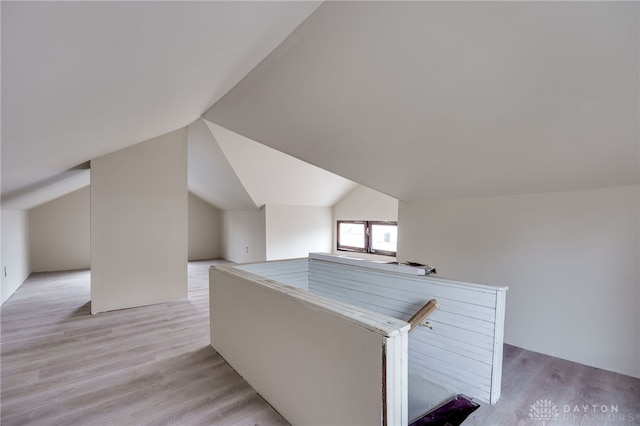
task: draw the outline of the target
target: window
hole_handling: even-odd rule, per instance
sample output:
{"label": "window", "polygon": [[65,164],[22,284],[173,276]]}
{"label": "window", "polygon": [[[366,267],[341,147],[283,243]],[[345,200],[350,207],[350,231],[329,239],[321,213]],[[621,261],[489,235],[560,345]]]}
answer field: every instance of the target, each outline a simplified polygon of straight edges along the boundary
{"label": "window", "polygon": [[395,256],[397,249],[397,222],[369,221],[351,221],[341,220],[337,222],[337,249],[341,251],[347,251],[368,253]]}

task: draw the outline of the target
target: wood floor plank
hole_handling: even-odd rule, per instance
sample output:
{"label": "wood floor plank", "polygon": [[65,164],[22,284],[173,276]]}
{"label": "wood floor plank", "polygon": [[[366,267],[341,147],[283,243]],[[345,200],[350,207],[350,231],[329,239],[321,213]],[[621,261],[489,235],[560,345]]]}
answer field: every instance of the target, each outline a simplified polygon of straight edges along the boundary
{"label": "wood floor plank", "polygon": [[[172,425],[278,426],[289,424],[209,346],[208,271],[212,261],[189,263],[189,300],[90,315],[90,271],[76,271],[34,274],[0,309],[1,348],[0,353],[0,424],[5,425]],[[504,346],[502,398],[495,406],[484,404],[465,421],[464,426],[503,426],[542,424],[530,418],[530,407],[539,400],[547,399],[557,406],[560,415],[548,425],[616,425],[640,423],[640,379],[633,378],[533,352],[509,345]],[[617,409],[616,413],[585,412],[584,407],[595,404]]]}
{"label": "wood floor plank", "polygon": [[33,274],[1,309],[0,420],[3,425],[101,425],[213,424],[235,424],[249,417],[254,424],[284,425],[289,424],[250,387],[209,345],[209,329],[208,270],[213,261],[189,263],[189,300],[90,315],[90,272],[76,271]]}
{"label": "wood floor plank", "polygon": [[[557,409],[557,417],[549,419],[548,425],[591,425],[595,426],[637,424],[640,420],[640,379],[630,377],[510,346],[505,344],[503,368],[502,399],[494,406],[484,404],[465,421],[464,426],[504,426],[542,424],[540,419],[536,420],[531,417],[531,406],[542,400],[549,400]],[[604,405],[609,412],[613,405],[618,411],[614,416],[604,415],[600,411]],[[593,405],[600,407],[594,413]]]}

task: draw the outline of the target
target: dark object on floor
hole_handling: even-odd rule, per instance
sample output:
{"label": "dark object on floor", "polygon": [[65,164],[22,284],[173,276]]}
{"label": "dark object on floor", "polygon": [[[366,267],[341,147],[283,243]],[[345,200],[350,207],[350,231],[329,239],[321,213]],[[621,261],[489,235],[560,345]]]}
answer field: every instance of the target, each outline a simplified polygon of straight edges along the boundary
{"label": "dark object on floor", "polygon": [[469,398],[463,395],[457,395],[456,397],[430,412],[421,418],[410,424],[410,426],[460,426],[464,420],[480,406],[479,404],[474,402]]}

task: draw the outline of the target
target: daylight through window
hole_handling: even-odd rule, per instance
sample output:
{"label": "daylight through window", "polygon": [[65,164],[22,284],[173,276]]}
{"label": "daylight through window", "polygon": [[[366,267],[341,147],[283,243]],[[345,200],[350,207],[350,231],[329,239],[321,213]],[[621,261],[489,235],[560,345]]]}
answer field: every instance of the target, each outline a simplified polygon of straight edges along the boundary
{"label": "daylight through window", "polygon": [[350,251],[395,256],[397,251],[397,222],[393,221],[352,221],[342,220],[337,222],[337,249],[341,251]]}

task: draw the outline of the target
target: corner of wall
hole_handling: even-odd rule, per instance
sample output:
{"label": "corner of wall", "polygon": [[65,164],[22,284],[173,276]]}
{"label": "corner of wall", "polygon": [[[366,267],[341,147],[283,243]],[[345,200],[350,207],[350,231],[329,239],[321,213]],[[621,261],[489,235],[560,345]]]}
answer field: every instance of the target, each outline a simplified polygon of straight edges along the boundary
{"label": "corner of wall", "polygon": [[187,134],[186,127],[175,131],[103,156],[92,161],[91,192],[91,257],[92,278],[91,283],[92,311],[106,311],[180,300],[187,297],[188,219],[187,158]]}
{"label": "corner of wall", "polygon": [[238,263],[257,262],[266,261],[265,234],[265,208],[263,207],[257,210],[226,210],[222,211],[221,220],[221,255],[227,260]]}
{"label": "corner of wall", "polygon": [[188,243],[189,249],[188,261],[197,260],[213,259],[221,257],[221,230],[222,212],[216,207],[193,193],[189,192],[188,197],[188,217],[189,239]]}
{"label": "corner of wall", "polygon": [[30,257],[28,215],[28,211],[6,210],[2,209],[0,213],[1,229],[1,257],[2,269],[0,269],[0,295],[1,303],[4,304],[26,280],[31,272]]}
{"label": "corner of wall", "polygon": [[561,192],[447,200],[436,202],[400,203],[398,259],[428,263],[437,268],[439,274],[457,280],[508,286],[505,328],[505,342],[532,350],[627,375],[640,376],[640,269],[637,264],[640,257],[640,186],[628,186]]}

